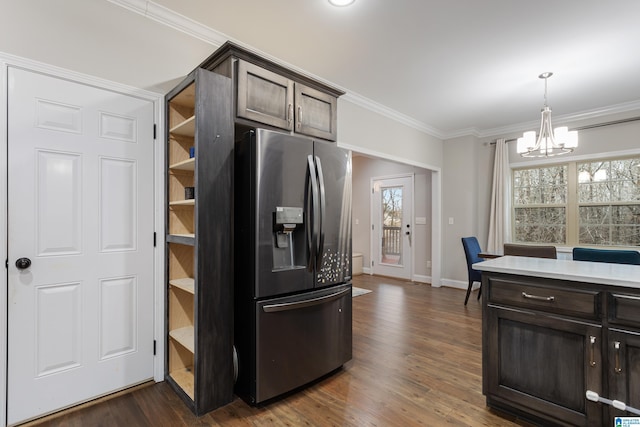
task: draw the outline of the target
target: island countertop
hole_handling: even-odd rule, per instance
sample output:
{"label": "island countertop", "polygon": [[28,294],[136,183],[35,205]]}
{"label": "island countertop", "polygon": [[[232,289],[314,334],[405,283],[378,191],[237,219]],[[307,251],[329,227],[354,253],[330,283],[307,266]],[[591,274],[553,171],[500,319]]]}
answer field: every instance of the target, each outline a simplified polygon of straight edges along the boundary
{"label": "island countertop", "polygon": [[504,256],[473,264],[473,269],[483,271],[537,277],[592,283],[640,289],[640,266],[634,265],[592,262],[512,256]]}

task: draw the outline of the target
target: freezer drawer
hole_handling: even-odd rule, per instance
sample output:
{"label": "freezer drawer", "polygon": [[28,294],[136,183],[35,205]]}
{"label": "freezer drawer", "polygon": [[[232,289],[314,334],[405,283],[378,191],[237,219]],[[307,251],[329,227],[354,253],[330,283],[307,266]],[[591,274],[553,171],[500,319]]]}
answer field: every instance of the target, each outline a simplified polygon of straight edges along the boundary
{"label": "freezer drawer", "polygon": [[338,368],[352,358],[352,306],[351,285],[347,284],[291,297],[277,298],[256,302],[256,317],[255,388],[251,399],[255,404],[272,398],[308,383]]}

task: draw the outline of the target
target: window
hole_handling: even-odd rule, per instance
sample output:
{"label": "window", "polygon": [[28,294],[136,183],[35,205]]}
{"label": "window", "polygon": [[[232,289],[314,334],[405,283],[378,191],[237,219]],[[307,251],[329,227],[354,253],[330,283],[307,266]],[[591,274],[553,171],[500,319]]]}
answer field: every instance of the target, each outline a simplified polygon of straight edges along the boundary
{"label": "window", "polygon": [[584,244],[601,245],[640,246],[640,158],[628,159],[591,162],[578,164],[578,201],[579,223],[579,243]]}
{"label": "window", "polygon": [[513,174],[514,214],[514,240],[518,242],[557,243],[566,243],[567,201],[567,165],[531,169],[515,170]]}
{"label": "window", "polygon": [[640,246],[640,157],[615,159],[580,162],[570,162],[565,164],[513,170],[513,233],[515,242],[579,245]]}

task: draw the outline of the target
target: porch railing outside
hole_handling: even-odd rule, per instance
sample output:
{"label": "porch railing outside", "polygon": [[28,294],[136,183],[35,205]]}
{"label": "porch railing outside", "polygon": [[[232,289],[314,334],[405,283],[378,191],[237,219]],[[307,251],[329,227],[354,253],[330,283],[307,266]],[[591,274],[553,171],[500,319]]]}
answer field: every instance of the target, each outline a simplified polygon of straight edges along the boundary
{"label": "porch railing outside", "polygon": [[402,251],[401,231],[401,227],[397,227],[383,226],[382,247],[382,253],[386,255],[393,255],[400,256]]}

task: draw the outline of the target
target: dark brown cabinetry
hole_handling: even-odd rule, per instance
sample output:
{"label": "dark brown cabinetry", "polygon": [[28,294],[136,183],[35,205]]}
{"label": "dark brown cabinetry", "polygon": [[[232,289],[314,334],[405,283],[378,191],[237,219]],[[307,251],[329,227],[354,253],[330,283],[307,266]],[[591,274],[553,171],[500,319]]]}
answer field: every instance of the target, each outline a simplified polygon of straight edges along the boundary
{"label": "dark brown cabinetry", "polygon": [[[629,406],[640,409],[640,294],[610,293],[609,298],[609,331],[607,343],[609,364],[607,375],[609,382],[609,397],[624,402]],[[626,416],[625,412],[610,407],[612,416]]]}
{"label": "dark brown cabinetry", "polygon": [[[616,288],[594,284],[488,272],[483,272],[483,299],[484,307],[483,330],[483,390],[489,406],[506,411],[545,425],[599,426],[612,424],[613,416],[626,414],[585,398],[586,391],[591,390],[606,398],[619,400],[636,408],[640,403],[640,336],[640,292],[623,295],[613,292]],[[635,311],[633,304],[639,305]]]}
{"label": "dark brown cabinetry", "polygon": [[236,92],[236,117],[242,124],[245,119],[248,126],[260,124],[313,137],[334,141],[337,137],[337,99],[343,92],[267,60],[233,43],[226,43],[200,66],[209,69],[233,79]]}
{"label": "dark brown cabinetry", "polygon": [[231,118],[231,83],[229,78],[201,69],[196,69],[166,97],[168,136],[166,148],[167,217],[166,234],[166,286],[167,332],[165,378],[196,414],[202,414],[233,400],[233,314],[232,307],[233,265],[232,226],[232,172],[233,126]]}
{"label": "dark brown cabinetry", "polygon": [[167,324],[165,378],[197,416],[232,402],[235,378],[234,365],[234,229],[234,142],[240,140],[246,131],[260,126],[336,141],[336,101],[341,91],[274,63],[228,41],[166,95],[167,144],[166,149],[166,300]]}

